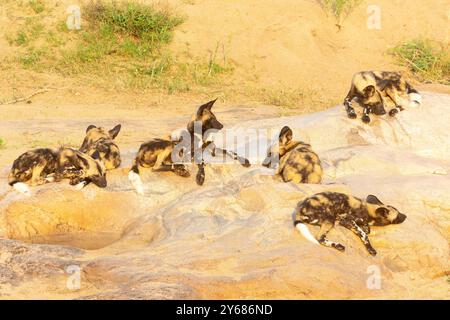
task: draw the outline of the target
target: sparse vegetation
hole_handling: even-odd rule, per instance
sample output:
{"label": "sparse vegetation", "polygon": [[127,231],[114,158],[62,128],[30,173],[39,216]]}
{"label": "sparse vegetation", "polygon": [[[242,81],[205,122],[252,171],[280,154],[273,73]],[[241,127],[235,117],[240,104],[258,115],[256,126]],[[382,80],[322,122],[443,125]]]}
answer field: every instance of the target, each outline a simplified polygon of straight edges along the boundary
{"label": "sparse vegetation", "polygon": [[319,4],[327,11],[331,12],[335,17],[337,21],[337,26],[340,27],[343,21],[353,10],[357,6],[363,1],[361,0],[318,0]]}
{"label": "sparse vegetation", "polygon": [[28,3],[28,4],[33,10],[37,15],[45,10],[45,6],[42,0],[30,0]]}
{"label": "sparse vegetation", "polygon": [[403,43],[395,47],[391,52],[397,59],[400,64],[406,66],[423,81],[444,83],[445,84],[450,84],[450,57],[448,45],[441,45],[428,40],[419,39]]}
{"label": "sparse vegetation", "polygon": [[4,146],[5,144],[3,139],[1,137],[0,140],[0,149],[4,148]]}
{"label": "sparse vegetation", "polygon": [[[25,68],[41,72],[56,72],[65,76],[89,76],[87,80],[95,78],[96,83],[112,83],[121,87],[140,88],[154,88],[163,89],[170,93],[178,91],[188,91],[195,86],[203,86],[217,83],[219,75],[232,72],[234,66],[226,60],[225,48],[217,46],[215,50],[202,59],[189,57],[190,62],[186,62],[179,57],[174,57],[165,45],[171,41],[174,29],[182,23],[183,19],[166,8],[132,2],[118,4],[114,1],[99,0],[90,2],[82,8],[83,16],[82,30],[68,30],[64,20],[47,28],[42,23],[42,17],[38,15],[30,17],[20,26],[14,36],[6,36],[10,45],[17,47],[15,61]],[[39,3],[46,10],[40,0],[31,0],[28,4],[37,10]]]}

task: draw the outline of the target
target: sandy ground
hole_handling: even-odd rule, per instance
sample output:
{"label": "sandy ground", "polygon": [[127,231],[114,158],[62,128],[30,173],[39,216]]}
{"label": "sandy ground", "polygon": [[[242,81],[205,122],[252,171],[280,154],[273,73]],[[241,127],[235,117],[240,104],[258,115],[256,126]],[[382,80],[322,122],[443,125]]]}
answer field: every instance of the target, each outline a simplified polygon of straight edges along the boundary
{"label": "sandy ground", "polygon": [[[182,178],[169,174],[144,173],[145,196],[138,196],[127,179],[127,169],[136,147],[126,143],[126,125],[120,139],[125,161],[123,167],[110,173],[108,189],[102,190],[90,185],[80,192],[63,183],[33,188],[33,197],[27,198],[9,189],[6,183],[7,165],[1,170],[0,181],[0,285],[2,298],[80,298],[84,299],[155,298],[343,298],[431,298],[448,299],[450,179],[448,120],[450,95],[424,94],[424,106],[401,113],[397,119],[378,118],[369,126],[347,119],[341,107],[303,116],[249,118],[245,122],[233,120],[236,110],[217,108],[218,113],[235,132],[263,129],[264,135],[251,138],[236,146],[240,153],[256,141],[270,139],[272,134],[285,125],[292,126],[295,136],[311,143],[323,161],[325,169],[324,185],[301,185],[287,184],[256,163],[248,169],[233,163],[208,165],[205,185],[198,188],[193,178]],[[309,194],[326,190],[345,191],[360,197],[373,193],[408,215],[406,222],[400,225],[372,229],[371,239],[379,255],[371,257],[356,238],[344,229],[336,228],[329,236],[347,246],[345,254],[306,242],[292,227],[292,213],[296,203]],[[64,120],[49,122],[37,120],[36,129],[59,132],[85,125],[84,121]],[[134,126],[144,129],[149,121],[127,120]],[[74,287],[72,272],[79,269],[80,287]],[[19,121],[15,127],[18,132],[29,123]],[[265,153],[257,152],[250,159],[261,158]],[[218,136],[216,141],[220,145],[222,137]]]}

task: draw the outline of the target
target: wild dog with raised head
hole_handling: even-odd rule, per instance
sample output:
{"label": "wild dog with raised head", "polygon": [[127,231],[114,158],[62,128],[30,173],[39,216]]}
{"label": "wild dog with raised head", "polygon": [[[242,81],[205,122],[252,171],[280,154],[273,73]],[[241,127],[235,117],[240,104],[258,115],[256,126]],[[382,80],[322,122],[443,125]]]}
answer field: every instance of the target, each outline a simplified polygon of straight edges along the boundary
{"label": "wild dog with raised head", "polygon": [[[30,194],[27,185],[34,186],[65,179],[70,179],[70,184],[82,187],[92,182],[100,187],[106,187],[106,179],[104,166],[101,162],[77,150],[69,148],[63,148],[56,150],[45,148],[41,148],[26,152],[17,158],[14,162],[8,178],[8,183],[21,193]],[[98,158],[98,151],[92,155]]]}
{"label": "wild dog with raised head", "polygon": [[99,155],[99,159],[104,163],[106,170],[111,170],[119,167],[121,163],[121,159],[119,147],[117,145],[113,140],[117,137],[121,129],[121,125],[120,124],[108,131],[104,128],[93,125],[88,126],[86,132],[86,136],[80,148],[80,151],[87,154],[91,156],[97,151]]}
{"label": "wild dog with raised head", "polygon": [[229,156],[234,160],[238,161],[242,166],[247,167],[251,166],[249,160],[240,156],[235,152],[216,147],[206,134],[212,131],[218,131],[223,128],[223,124],[218,121],[215,115],[211,110],[217,99],[215,99],[199,107],[196,113],[192,116],[190,121],[187,126],[191,141],[190,140],[191,149],[189,153],[191,157],[198,166],[198,171],[196,177],[196,181],[198,185],[203,185],[205,177],[205,170],[204,172],[205,163],[203,157],[203,152],[208,148],[213,156],[221,155],[222,156]]}
{"label": "wild dog with raised head", "polygon": [[323,171],[320,160],[316,153],[312,150],[311,145],[298,141],[292,139],[293,135],[292,131],[288,126],[284,126],[280,132],[278,142],[270,147],[266,158],[263,162],[263,165],[269,167],[278,161],[279,163],[276,173],[281,175],[283,181],[287,182],[291,181],[297,183],[320,183],[322,179]]}
{"label": "wild dog with raised head", "polygon": [[352,100],[356,98],[363,108],[363,113],[362,120],[365,124],[370,122],[369,114],[382,115],[387,114],[385,109],[389,103],[394,106],[389,110],[389,115],[393,117],[400,111],[404,110],[410,103],[421,104],[421,96],[398,72],[389,72],[365,71],[357,73],[353,76],[351,87],[344,101],[344,104],[348,117],[353,119],[357,116],[352,105]]}
{"label": "wild dog with raised head", "polygon": [[[340,243],[331,241],[327,239],[328,232],[333,228],[336,223],[354,232],[361,240],[370,254],[374,256],[376,253],[369,240],[370,226],[383,226],[402,223],[406,219],[406,215],[402,214],[395,208],[389,205],[384,205],[375,195],[369,195],[365,201],[352,196],[341,193],[333,192],[322,192],[309,197],[298,203],[295,212],[294,226],[311,242],[334,248],[340,251],[344,251],[345,247]],[[311,234],[305,224],[320,226],[319,234],[315,237]]]}
{"label": "wild dog with raised head", "polygon": [[[192,117],[187,126],[187,131],[185,137],[175,138],[168,137],[160,139],[154,139],[146,143],[142,144],[134,161],[131,170],[129,174],[129,178],[138,193],[143,193],[143,186],[139,176],[139,166],[150,168],[154,171],[172,171],[176,174],[185,177],[191,176],[185,165],[181,163],[174,164],[173,159],[174,152],[178,154],[179,158],[188,159],[189,162],[194,161],[198,167],[198,172],[196,176],[196,181],[198,185],[202,185],[205,178],[203,152],[207,147],[214,156],[218,153],[225,155],[231,156],[234,160],[238,160],[243,166],[250,166],[249,161],[237,155],[236,153],[215,147],[214,144],[205,137],[206,132],[212,130],[220,130],[224,127],[217,119],[211,109],[217,99],[209,102],[199,107],[197,111]],[[173,150],[180,145],[186,145],[190,148],[184,148],[180,147],[180,150]],[[187,139],[188,141],[182,140]]]}

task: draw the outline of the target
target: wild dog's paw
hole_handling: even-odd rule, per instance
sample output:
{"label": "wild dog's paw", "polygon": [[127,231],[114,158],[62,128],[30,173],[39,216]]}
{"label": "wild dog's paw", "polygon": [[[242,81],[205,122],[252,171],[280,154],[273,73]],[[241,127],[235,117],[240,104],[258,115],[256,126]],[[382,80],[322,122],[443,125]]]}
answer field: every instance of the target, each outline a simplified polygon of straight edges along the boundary
{"label": "wild dog's paw", "polygon": [[367,124],[371,122],[369,121],[371,121],[369,116],[365,115],[363,115],[361,119],[362,119],[363,122]]}
{"label": "wild dog's paw", "polygon": [[370,255],[375,256],[376,256],[377,252],[376,251],[373,247],[368,247],[367,250],[368,251]]}
{"label": "wild dog's paw", "polygon": [[144,195],[144,187],[141,179],[139,175],[133,171],[130,171],[128,175],[128,177],[132,185],[135,189],[138,194],[143,195]]}
{"label": "wild dog's paw", "polygon": [[173,171],[178,175],[184,177],[188,177],[190,176],[190,172],[186,169],[184,165],[180,164],[176,165],[173,166]]}
{"label": "wild dog's paw", "polygon": [[336,243],[338,244],[333,244],[333,248],[337,249],[337,250],[342,252],[345,251],[345,246],[342,245],[342,244]]}
{"label": "wild dog's paw", "polygon": [[31,192],[27,184],[19,182],[13,185],[13,188],[17,191],[27,196],[31,196]]}
{"label": "wild dog's paw", "polygon": [[196,178],[196,183],[201,186],[204,184],[205,178],[205,174],[204,170],[201,170],[197,173]]}
{"label": "wild dog's paw", "polygon": [[352,119],[356,119],[357,115],[355,111],[354,110],[350,110],[346,112],[348,113],[347,114],[348,118]]}
{"label": "wild dog's paw", "polygon": [[251,165],[248,159],[240,157],[238,157],[238,160],[241,165],[245,167],[250,167]]}
{"label": "wild dog's paw", "polygon": [[395,109],[391,109],[389,112],[389,116],[393,117],[396,116],[397,112],[398,114],[398,109],[394,108]]}

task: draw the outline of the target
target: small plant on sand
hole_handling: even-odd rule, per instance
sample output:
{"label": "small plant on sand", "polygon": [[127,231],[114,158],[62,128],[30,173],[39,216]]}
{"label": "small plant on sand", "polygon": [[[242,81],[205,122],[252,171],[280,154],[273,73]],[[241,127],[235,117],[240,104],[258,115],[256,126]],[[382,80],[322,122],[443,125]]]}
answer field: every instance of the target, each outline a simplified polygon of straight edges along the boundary
{"label": "small plant on sand", "polygon": [[0,149],[3,149],[5,144],[3,139],[1,137],[0,139]]}
{"label": "small plant on sand", "polygon": [[336,25],[340,28],[344,19],[352,12],[354,8],[360,4],[363,0],[318,0],[319,4],[327,11],[331,12],[335,16],[337,23]]}
{"label": "small plant on sand", "polygon": [[29,5],[33,10],[37,15],[45,10],[45,6],[42,0],[30,0],[28,3]]}
{"label": "small plant on sand", "polygon": [[450,84],[450,60],[449,45],[441,45],[428,40],[419,39],[406,42],[399,45],[390,51],[401,65],[406,66],[423,81],[443,83],[446,84]]}

